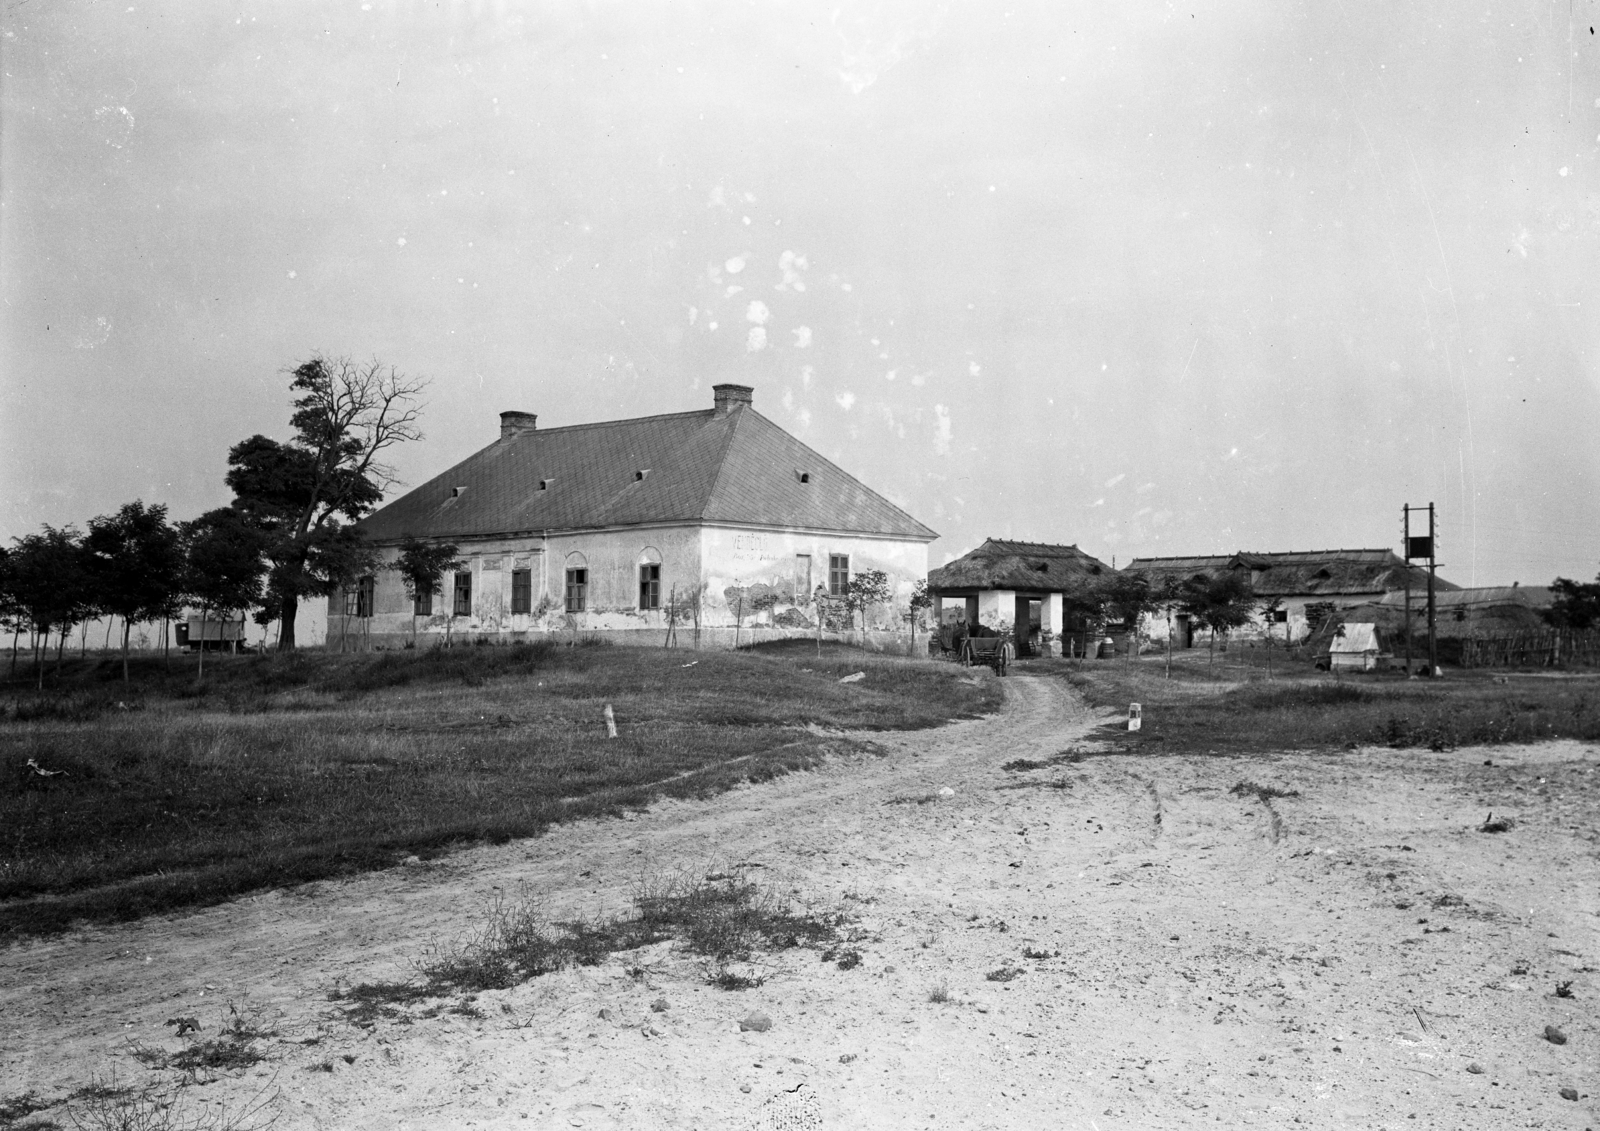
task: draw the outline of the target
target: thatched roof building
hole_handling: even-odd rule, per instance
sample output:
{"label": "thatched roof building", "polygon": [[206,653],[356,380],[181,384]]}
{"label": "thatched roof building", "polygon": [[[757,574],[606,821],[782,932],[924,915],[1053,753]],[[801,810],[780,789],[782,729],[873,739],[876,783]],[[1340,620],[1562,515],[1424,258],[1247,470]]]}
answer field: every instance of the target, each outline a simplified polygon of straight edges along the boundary
{"label": "thatched roof building", "polygon": [[[1087,626],[1072,619],[1070,598],[1081,593],[1098,577],[1113,572],[1110,567],[1073,546],[989,539],[962,557],[928,573],[928,589],[934,596],[938,623],[945,625],[958,621],[1015,633],[1019,654],[1054,653],[1074,633],[1081,637]],[[1079,638],[1068,645],[1080,653],[1086,644]]]}
{"label": "thatched roof building", "polygon": [[1055,591],[1080,587],[1093,578],[1110,571],[1110,567],[1082,551],[1075,545],[1058,545],[992,539],[945,566],[928,571],[929,592],[951,594],[988,589],[1032,591]]}
{"label": "thatched roof building", "polygon": [[[1255,595],[1266,598],[1334,599],[1341,605],[1353,598],[1373,598],[1405,589],[1408,575],[1412,590],[1426,590],[1427,570],[1410,565],[1389,549],[1341,549],[1333,550],[1269,553],[1239,552],[1229,555],[1133,559],[1125,568],[1161,581],[1170,577],[1182,581],[1197,576],[1215,576],[1229,570],[1248,570]],[[1436,577],[1436,592],[1459,590],[1459,586]]]}
{"label": "thatched roof building", "polygon": [[[1269,619],[1236,631],[1235,635],[1269,634],[1292,640],[1303,639],[1328,611],[1376,602],[1389,594],[1402,594],[1409,581],[1415,600],[1425,594],[1428,584],[1427,570],[1410,564],[1389,549],[1339,549],[1272,553],[1238,552],[1231,555],[1141,558],[1130,561],[1125,570],[1143,574],[1155,582],[1215,577],[1231,571],[1248,571],[1253,592],[1260,600],[1280,602]],[[1195,630],[1186,614],[1178,613],[1170,624],[1165,614],[1149,617],[1145,625],[1152,636],[1164,638],[1171,634],[1181,648],[1194,645]],[[1461,588],[1436,576],[1436,595]],[[1363,619],[1385,624],[1384,617],[1363,615]]]}

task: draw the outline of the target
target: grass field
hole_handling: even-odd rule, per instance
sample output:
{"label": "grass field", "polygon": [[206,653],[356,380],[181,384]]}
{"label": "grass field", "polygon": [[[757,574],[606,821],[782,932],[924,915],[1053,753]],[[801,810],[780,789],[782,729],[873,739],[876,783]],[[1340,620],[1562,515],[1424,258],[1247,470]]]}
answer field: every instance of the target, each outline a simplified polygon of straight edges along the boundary
{"label": "grass field", "polygon": [[[0,940],[51,932],[81,920],[114,920],[217,902],[248,891],[387,866],[410,854],[428,856],[455,845],[535,835],[556,821],[638,808],[661,796],[699,796],[807,766],[849,743],[829,731],[920,728],[995,709],[1002,694],[993,679],[971,680],[955,666],[882,657],[847,648],[787,642],[737,653],[540,644],[341,656],[311,653],[208,659],[204,684],[195,684],[192,660],[166,671],[158,659],[137,666],[128,689],[114,661],[68,663],[61,688],[41,698],[22,688],[8,693],[0,723]],[[610,704],[620,734],[608,739],[604,711]],[[29,759],[58,776],[43,779],[27,768]],[[865,679],[842,685],[839,677],[859,671]]]}
{"label": "grass field", "polygon": [[1181,753],[1224,754],[1373,745],[1443,749],[1468,745],[1525,742],[1556,738],[1600,739],[1600,673],[1554,676],[1452,671],[1439,680],[1405,680],[1402,675],[1382,673],[1333,675],[1315,670],[1308,661],[1288,660],[1279,652],[1269,679],[1260,654],[1243,666],[1236,656],[1208,665],[1203,654],[1185,655],[1168,678],[1163,660],[1149,656],[1132,663],[1122,660],[1059,662],[1047,668],[1070,681],[1092,703],[1125,712],[1133,701],[1142,704],[1142,730],[1131,734],[1119,728],[1117,741],[1128,749]]}

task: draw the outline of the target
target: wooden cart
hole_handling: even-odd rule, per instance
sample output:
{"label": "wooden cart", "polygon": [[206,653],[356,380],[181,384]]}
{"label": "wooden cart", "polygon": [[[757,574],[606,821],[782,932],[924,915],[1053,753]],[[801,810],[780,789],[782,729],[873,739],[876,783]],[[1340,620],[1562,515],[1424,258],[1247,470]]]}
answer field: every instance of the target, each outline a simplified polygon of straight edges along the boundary
{"label": "wooden cart", "polygon": [[961,654],[961,663],[965,666],[981,663],[992,667],[998,675],[1004,676],[1014,653],[1013,645],[1009,636],[1001,635],[991,636],[970,636],[965,639]]}

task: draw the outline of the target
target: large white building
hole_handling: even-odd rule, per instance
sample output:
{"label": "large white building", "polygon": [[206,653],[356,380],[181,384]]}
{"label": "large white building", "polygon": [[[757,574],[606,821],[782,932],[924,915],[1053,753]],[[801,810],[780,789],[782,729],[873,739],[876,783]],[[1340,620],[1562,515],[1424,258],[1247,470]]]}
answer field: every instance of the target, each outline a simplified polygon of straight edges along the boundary
{"label": "large white building", "polygon": [[391,647],[411,639],[414,623],[422,644],[445,636],[511,640],[565,630],[660,644],[672,619],[685,642],[698,618],[703,642],[732,643],[738,623],[804,632],[817,622],[816,589],[839,595],[852,576],[870,569],[887,573],[894,600],[866,610],[868,627],[902,629],[912,584],[927,573],[927,547],[937,534],[756,412],[748,386],[715,385],[713,407],[698,411],[540,430],[532,413],[503,412],[499,440],[366,518],[359,527],[390,565],[407,537],[457,545],[461,558],[431,600],[412,601],[399,574],[384,568],[329,602],[328,647],[352,640]]}

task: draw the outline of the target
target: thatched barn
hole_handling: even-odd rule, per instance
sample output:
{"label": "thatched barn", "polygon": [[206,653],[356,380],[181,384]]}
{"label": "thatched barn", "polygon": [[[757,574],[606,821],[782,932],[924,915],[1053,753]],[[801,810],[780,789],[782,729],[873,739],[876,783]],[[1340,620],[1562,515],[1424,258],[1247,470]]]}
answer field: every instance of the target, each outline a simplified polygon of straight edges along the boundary
{"label": "thatched barn", "polygon": [[[1368,604],[1395,594],[1400,601],[1409,579],[1414,598],[1427,592],[1427,570],[1410,565],[1389,549],[1341,549],[1316,551],[1269,553],[1238,552],[1230,555],[1133,559],[1124,569],[1141,573],[1157,582],[1217,576],[1227,571],[1248,571],[1254,594],[1263,602],[1279,601],[1270,624],[1265,617],[1249,628],[1237,631],[1241,635],[1272,635],[1297,641],[1307,635],[1320,614]],[[1146,630],[1152,638],[1166,639],[1170,628],[1177,647],[1192,647],[1195,633],[1186,614],[1176,613],[1176,623],[1169,626],[1164,614],[1157,614],[1146,622]],[[1438,577],[1435,593],[1459,590],[1458,586]]]}
{"label": "thatched barn", "polygon": [[1095,579],[1112,571],[1110,567],[1073,546],[990,539],[965,555],[928,573],[928,592],[934,597],[937,623],[944,625],[962,621],[970,627],[980,626],[1014,632],[1019,654],[1059,654],[1064,636],[1080,655],[1084,642],[1079,638],[1091,626],[1072,615],[1077,600]]}

